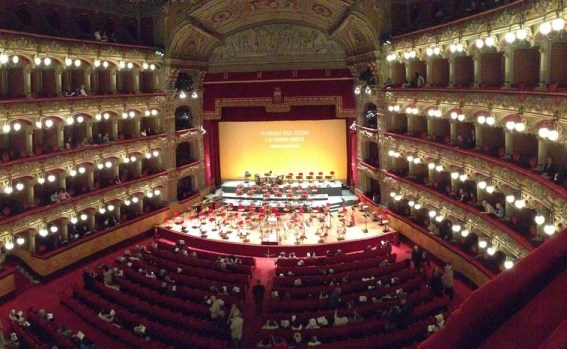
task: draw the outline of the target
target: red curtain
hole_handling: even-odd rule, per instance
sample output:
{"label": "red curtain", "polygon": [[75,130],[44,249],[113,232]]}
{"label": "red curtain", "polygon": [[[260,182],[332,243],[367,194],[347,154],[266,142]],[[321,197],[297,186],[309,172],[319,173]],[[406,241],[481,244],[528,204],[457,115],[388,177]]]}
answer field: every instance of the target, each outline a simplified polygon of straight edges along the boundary
{"label": "red curtain", "polygon": [[214,185],[220,185],[221,180],[220,175],[220,158],[219,147],[218,124],[218,120],[204,120],[203,127],[207,131],[203,138],[205,169],[205,182],[207,186]]}

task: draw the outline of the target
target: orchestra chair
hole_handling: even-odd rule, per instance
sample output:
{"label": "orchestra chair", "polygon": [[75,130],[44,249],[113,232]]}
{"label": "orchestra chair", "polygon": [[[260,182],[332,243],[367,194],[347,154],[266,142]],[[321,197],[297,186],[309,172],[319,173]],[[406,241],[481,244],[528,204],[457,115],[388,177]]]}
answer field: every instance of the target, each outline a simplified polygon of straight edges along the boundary
{"label": "orchestra chair", "polygon": [[318,172],[318,176],[317,174],[316,179],[320,182],[324,181],[323,180],[323,172]]}
{"label": "orchestra chair", "polygon": [[251,178],[251,173],[248,171],[246,171],[244,175],[244,180],[245,178],[244,182],[247,183],[248,183],[250,178]]}
{"label": "orchestra chair", "polygon": [[287,174],[286,178],[288,181],[288,183],[292,183],[293,181],[293,173],[288,173],[288,176]]}
{"label": "orchestra chair", "polygon": [[314,172],[309,172],[308,176],[306,176],[306,180],[309,182],[312,182],[314,178]]}
{"label": "orchestra chair", "polygon": [[296,179],[298,182],[302,182],[304,177],[303,178],[303,173],[301,172],[296,175]]}

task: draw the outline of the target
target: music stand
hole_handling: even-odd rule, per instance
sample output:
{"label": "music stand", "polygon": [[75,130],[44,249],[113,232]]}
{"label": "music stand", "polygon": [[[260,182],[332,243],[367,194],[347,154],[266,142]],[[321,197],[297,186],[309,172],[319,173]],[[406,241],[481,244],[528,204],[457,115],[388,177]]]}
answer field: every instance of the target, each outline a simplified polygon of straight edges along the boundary
{"label": "music stand", "polygon": [[363,233],[368,233],[368,216],[367,212],[368,206],[366,205],[362,205],[363,215],[365,219],[365,229],[363,229]]}

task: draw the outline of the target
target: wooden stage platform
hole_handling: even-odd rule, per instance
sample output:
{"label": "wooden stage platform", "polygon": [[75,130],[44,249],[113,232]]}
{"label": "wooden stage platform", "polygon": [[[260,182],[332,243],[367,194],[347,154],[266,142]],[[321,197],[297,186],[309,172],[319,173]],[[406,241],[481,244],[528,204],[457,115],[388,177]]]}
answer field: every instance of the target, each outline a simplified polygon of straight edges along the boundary
{"label": "wooden stage platform", "polygon": [[[328,214],[321,212],[302,213],[298,212],[265,214],[259,213],[223,211],[207,216],[193,216],[186,214],[161,224],[159,230],[161,237],[174,241],[185,240],[188,246],[223,253],[263,257],[281,252],[294,252],[299,256],[303,256],[308,252],[316,252],[319,256],[329,249],[333,250],[340,249],[345,252],[359,251],[368,245],[375,246],[384,241],[396,241],[398,236],[388,226],[372,220],[370,216],[366,218],[359,207],[350,207]],[[355,225],[350,225],[353,218]]]}

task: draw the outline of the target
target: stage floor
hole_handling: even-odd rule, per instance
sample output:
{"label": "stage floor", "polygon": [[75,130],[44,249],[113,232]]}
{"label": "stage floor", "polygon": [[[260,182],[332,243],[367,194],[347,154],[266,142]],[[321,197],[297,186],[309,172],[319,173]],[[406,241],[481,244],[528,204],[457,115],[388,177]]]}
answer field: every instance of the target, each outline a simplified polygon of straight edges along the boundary
{"label": "stage floor", "polygon": [[370,215],[366,219],[359,207],[352,206],[340,211],[327,214],[323,212],[301,213],[301,211],[266,214],[258,212],[252,213],[248,211],[234,212],[221,209],[207,216],[203,215],[199,216],[189,213],[164,223],[159,227],[184,235],[211,240],[258,245],[277,245],[284,246],[313,245],[365,239],[385,235],[385,226],[372,221]]}

